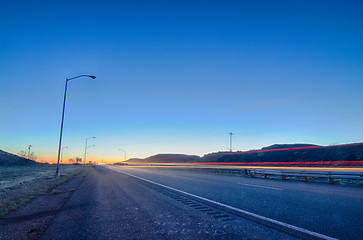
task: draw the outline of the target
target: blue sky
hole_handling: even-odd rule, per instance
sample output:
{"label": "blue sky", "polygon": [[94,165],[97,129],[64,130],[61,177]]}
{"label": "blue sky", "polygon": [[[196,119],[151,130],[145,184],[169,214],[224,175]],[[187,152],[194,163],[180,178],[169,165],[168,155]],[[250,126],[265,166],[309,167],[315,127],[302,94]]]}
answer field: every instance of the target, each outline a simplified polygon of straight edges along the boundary
{"label": "blue sky", "polygon": [[55,160],[57,153],[61,112],[65,79],[82,74],[91,74],[97,76],[95,80],[80,78],[69,82],[64,126],[63,145],[68,147],[64,153],[65,159],[76,156],[83,157],[86,137],[96,136],[88,142],[97,146],[89,149],[89,160],[118,160],[124,156],[119,147],[127,151],[127,157],[144,157],[159,153],[202,154],[229,149],[229,131],[234,132],[233,149],[248,150],[276,143],[311,143],[323,145],[362,141],[363,125],[363,21],[361,1],[131,1],[34,1],[1,1],[0,6],[0,80],[1,84],[0,105],[0,149],[17,153],[31,144],[36,155],[44,161]]}

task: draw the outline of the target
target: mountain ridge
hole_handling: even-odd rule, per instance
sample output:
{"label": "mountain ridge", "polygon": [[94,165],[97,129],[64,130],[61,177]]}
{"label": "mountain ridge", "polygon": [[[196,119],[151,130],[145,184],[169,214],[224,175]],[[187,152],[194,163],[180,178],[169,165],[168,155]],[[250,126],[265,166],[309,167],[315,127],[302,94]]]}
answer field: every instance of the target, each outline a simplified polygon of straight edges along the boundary
{"label": "mountain ridge", "polygon": [[36,162],[14,154],[1,150],[0,151],[0,166],[19,166],[30,165],[41,164]]}
{"label": "mountain ridge", "polygon": [[[202,157],[193,155],[179,154],[157,154],[144,159],[139,158],[129,159],[127,163],[208,163],[221,163],[226,162],[231,163],[244,162],[260,164],[274,162],[277,164],[286,162],[286,163],[290,162],[292,164],[299,163],[314,162],[315,164],[319,164],[319,162],[331,162],[336,165],[340,165],[344,162],[355,162],[363,160],[363,143],[346,144],[342,145],[328,146],[322,146],[311,144],[275,144],[256,150],[241,152],[219,152],[206,154]],[[358,163],[360,166],[362,163]]]}

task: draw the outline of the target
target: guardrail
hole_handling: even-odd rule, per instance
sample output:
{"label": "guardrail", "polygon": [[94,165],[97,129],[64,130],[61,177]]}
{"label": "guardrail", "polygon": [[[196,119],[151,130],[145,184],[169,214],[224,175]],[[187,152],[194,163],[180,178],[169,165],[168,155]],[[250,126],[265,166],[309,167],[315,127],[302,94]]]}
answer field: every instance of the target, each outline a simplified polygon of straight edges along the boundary
{"label": "guardrail", "polygon": [[[266,178],[270,175],[281,176],[282,179],[285,180],[289,177],[301,177],[302,181],[307,182],[309,177],[318,178],[327,178],[330,183],[334,184],[336,179],[351,179],[359,181],[363,186],[363,172],[348,172],[326,171],[322,171],[294,170],[272,169],[265,169],[260,166],[262,168],[249,168],[248,166],[244,166],[236,165],[235,168],[230,164],[227,166],[212,165],[212,164],[207,165],[206,163],[201,164],[195,163],[131,163],[125,163],[121,165],[137,166],[174,167],[189,168],[215,170],[222,170],[234,172],[240,174],[249,175],[251,178],[255,175],[260,175]],[[220,164],[226,164],[225,162]]]}
{"label": "guardrail", "polygon": [[246,174],[252,177],[257,174],[261,174],[265,178],[267,178],[269,174],[270,175],[280,175],[285,181],[287,178],[287,176],[298,177],[302,177],[302,181],[306,182],[308,181],[308,177],[323,178],[328,178],[329,182],[330,183],[334,184],[335,183],[335,179],[350,179],[363,180],[363,173],[345,172],[334,172],[312,171],[301,171],[281,170],[259,169],[245,169],[245,174]]}

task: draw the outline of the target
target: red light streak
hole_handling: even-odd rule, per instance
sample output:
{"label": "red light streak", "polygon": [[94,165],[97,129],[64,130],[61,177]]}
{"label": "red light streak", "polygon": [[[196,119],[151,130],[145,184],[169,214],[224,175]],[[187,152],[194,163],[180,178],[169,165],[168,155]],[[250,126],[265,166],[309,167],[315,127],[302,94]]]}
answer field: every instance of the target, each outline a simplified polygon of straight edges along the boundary
{"label": "red light streak", "polygon": [[312,161],[290,162],[204,162],[182,163],[174,162],[164,163],[155,163],[157,162],[149,163],[127,163],[130,165],[187,165],[239,165],[337,165],[341,166],[346,165],[363,165],[363,160],[359,160],[357,161]]}

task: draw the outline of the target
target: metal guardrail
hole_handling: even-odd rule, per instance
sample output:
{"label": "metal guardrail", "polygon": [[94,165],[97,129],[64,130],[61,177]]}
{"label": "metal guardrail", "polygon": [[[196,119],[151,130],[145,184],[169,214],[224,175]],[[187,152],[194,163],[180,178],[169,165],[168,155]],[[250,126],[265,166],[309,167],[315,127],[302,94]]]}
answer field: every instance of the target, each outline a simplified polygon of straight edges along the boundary
{"label": "metal guardrail", "polygon": [[328,178],[330,183],[334,183],[336,178],[337,179],[350,179],[363,180],[363,173],[345,172],[339,172],[307,171],[300,171],[282,170],[250,169],[245,169],[245,174],[249,175],[252,177],[256,174],[260,174],[267,178],[269,174],[270,175],[278,175],[282,176],[282,179],[286,179],[287,176],[300,177],[302,177],[302,180],[306,182],[308,181],[308,177],[323,178]]}
{"label": "metal guardrail", "polygon": [[[244,175],[248,175],[252,177],[255,175],[263,175],[264,178],[266,178],[270,175],[281,176],[285,181],[289,175],[289,177],[301,177],[303,181],[308,182],[308,177],[321,178],[327,178],[331,184],[335,183],[335,179],[351,179],[361,181],[363,180],[363,172],[347,172],[325,171],[306,171],[288,170],[284,170],[256,168],[241,168],[240,166],[236,166],[236,168],[230,165],[227,167],[220,166],[216,166],[210,167],[212,166],[195,165],[189,164],[191,165],[180,165],[176,163],[172,165],[163,163],[158,164],[153,162],[152,166],[161,166],[190,168],[203,169],[211,169],[231,171],[240,173],[244,173]],[[143,163],[137,165],[144,165],[151,166],[151,163],[147,164]],[[132,163],[125,163],[124,165],[132,165]],[[363,184],[363,182],[360,183]]]}

